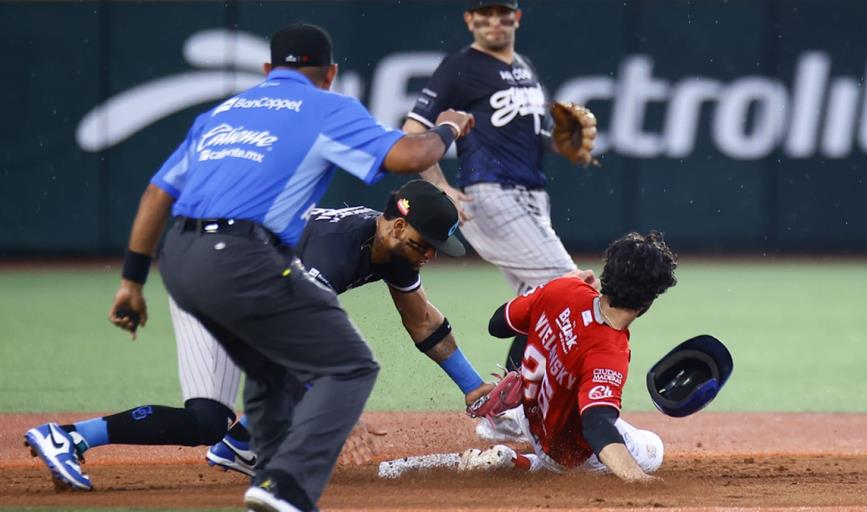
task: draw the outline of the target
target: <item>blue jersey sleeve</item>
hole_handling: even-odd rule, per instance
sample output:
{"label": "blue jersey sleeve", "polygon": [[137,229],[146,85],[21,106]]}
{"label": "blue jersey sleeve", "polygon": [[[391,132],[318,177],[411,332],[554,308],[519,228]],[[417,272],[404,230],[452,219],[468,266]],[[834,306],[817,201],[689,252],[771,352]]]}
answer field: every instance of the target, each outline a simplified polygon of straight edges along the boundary
{"label": "blue jersey sleeve", "polygon": [[389,129],[377,122],[359,101],[347,96],[328,117],[320,134],[319,144],[324,158],[344,170],[369,184],[375,183],[384,176],[382,165],[386,156],[396,141],[405,135],[402,131]]}
{"label": "blue jersey sleeve", "polygon": [[177,199],[187,182],[189,168],[194,161],[196,151],[195,142],[196,135],[200,130],[200,116],[192,126],[185,139],[163,164],[157,173],[151,178],[150,183],[158,187]]}

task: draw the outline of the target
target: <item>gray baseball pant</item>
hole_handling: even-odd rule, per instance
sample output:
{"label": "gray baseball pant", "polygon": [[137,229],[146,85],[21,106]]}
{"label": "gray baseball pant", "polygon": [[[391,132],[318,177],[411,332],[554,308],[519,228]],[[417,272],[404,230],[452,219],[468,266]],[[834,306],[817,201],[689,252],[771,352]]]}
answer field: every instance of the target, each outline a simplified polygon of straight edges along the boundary
{"label": "gray baseball pant", "polygon": [[[289,473],[314,505],[318,501],[329,479],[344,441],[360,416],[379,370],[369,348],[338,303],[336,295],[307,276],[298,260],[285,251],[263,241],[242,236],[184,231],[179,222],[168,232],[159,267],[166,287],[179,306],[197,318],[220,343],[232,359],[245,373],[244,408],[249,420],[253,448],[260,457],[255,470],[276,469]],[[314,381],[313,387],[299,400],[301,382]]]}
{"label": "gray baseball pant", "polygon": [[462,234],[481,257],[499,267],[516,293],[521,294],[577,268],[551,225],[549,195],[543,190],[531,190],[521,187],[505,188],[495,183],[481,183],[466,187],[465,192],[473,197],[473,201],[461,204],[472,218],[461,226]]}

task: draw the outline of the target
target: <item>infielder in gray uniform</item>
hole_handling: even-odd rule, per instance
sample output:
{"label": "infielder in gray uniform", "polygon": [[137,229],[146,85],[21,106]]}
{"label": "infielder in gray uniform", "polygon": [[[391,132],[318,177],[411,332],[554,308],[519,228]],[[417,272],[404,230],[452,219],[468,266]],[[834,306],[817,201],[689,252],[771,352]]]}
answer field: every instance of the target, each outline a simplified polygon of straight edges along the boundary
{"label": "infielder in gray uniform", "polygon": [[[420,175],[445,190],[463,208],[461,232],[480,256],[499,267],[516,293],[520,294],[577,268],[551,225],[549,196],[545,190],[546,178],[541,165],[545,151],[558,152],[546,127],[549,123],[546,94],[529,59],[515,52],[515,33],[523,16],[516,0],[471,0],[463,17],[468,30],[473,36],[472,44],[446,57],[435,71],[418,98],[403,127],[407,133],[420,133],[434,126],[438,113],[450,108],[470,112],[476,117],[474,131],[456,143],[459,165],[456,189],[449,185],[438,164]],[[506,364],[510,370],[520,366],[526,341],[526,336],[518,336],[512,346]]]}

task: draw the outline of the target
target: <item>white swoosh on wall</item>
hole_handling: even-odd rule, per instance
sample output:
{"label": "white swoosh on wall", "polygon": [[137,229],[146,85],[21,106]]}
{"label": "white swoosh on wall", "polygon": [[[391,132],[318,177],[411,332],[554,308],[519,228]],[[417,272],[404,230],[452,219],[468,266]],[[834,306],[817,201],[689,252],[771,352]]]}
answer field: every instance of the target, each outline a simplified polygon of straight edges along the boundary
{"label": "white swoosh on wall", "polygon": [[195,105],[224,98],[253,86],[263,80],[262,63],[269,61],[269,43],[263,38],[249,33],[219,29],[213,29],[194,33],[184,43],[183,54],[186,61],[191,65],[203,68],[229,68],[215,71],[193,71],[154,80],[113,96],[87,113],[77,127],[76,138],[80,147],[87,151],[97,152],[119,143],[145,127],[163,118]]}
{"label": "white swoosh on wall", "polygon": [[183,51],[184,58],[189,64],[199,67],[233,68],[256,73],[262,73],[262,63],[270,61],[270,50],[268,41],[261,37],[245,32],[237,32],[220,29],[212,29],[195,33],[185,41]]}
{"label": "white swoosh on wall", "polygon": [[262,81],[264,77],[260,74],[226,71],[195,71],[155,80],[115,95],[86,114],[76,130],[76,139],[82,149],[94,152],[108,148],[126,139],[143,128],[165,117],[200,103],[218,100],[251,87]]}

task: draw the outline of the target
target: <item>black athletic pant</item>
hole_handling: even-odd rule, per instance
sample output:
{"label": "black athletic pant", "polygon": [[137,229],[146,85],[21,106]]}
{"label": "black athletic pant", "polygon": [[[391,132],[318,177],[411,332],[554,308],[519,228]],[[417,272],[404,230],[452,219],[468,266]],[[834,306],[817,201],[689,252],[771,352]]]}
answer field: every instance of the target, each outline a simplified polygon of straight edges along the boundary
{"label": "black athletic pant", "polygon": [[[160,262],[160,269],[167,288],[180,307],[194,315],[215,337],[245,374],[244,409],[248,416],[252,445],[260,458],[255,471],[278,469],[290,474],[314,506],[323,492],[344,442],[360,415],[374,384],[379,368],[369,348],[339,305],[335,294],[308,277],[297,258],[257,236],[202,233],[190,228],[188,223],[177,223],[168,233]],[[299,383],[313,381],[313,387],[296,403],[294,397]],[[310,508],[304,503],[292,503],[301,508]]]}

